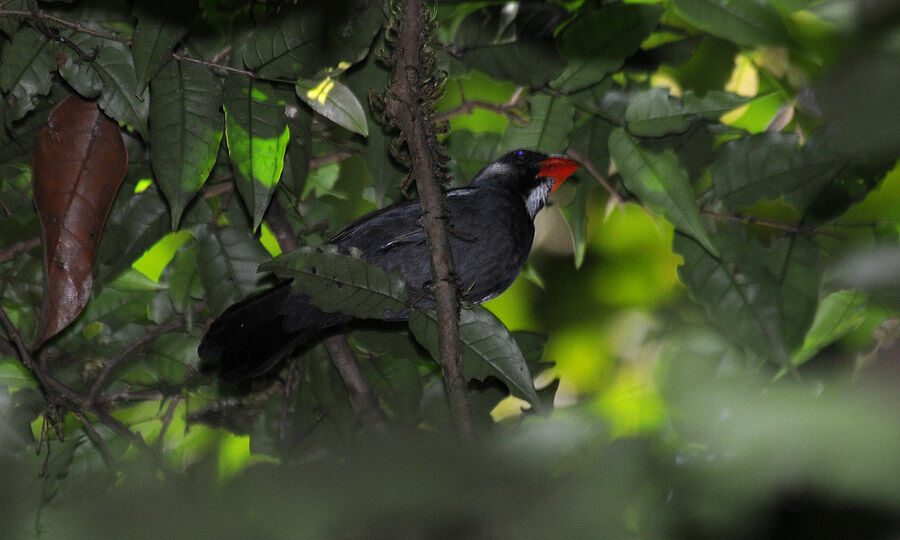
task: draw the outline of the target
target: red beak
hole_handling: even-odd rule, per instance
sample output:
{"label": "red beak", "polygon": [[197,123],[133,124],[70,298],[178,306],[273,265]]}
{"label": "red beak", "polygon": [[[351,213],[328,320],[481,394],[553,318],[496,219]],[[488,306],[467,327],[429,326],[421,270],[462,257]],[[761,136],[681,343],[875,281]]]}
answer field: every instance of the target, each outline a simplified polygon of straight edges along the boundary
{"label": "red beak", "polygon": [[552,178],[555,183],[551,189],[551,193],[557,189],[567,178],[579,168],[579,164],[571,159],[558,156],[553,156],[538,163],[541,167],[539,177]]}

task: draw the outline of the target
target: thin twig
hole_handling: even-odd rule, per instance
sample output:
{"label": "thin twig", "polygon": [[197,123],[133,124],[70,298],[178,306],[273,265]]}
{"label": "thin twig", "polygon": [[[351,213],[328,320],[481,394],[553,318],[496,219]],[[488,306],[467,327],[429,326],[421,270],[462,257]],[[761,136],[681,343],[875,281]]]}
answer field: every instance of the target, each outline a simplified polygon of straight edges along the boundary
{"label": "thin twig", "polygon": [[596,167],[591,160],[576,150],[568,149],[567,154],[575,160],[580,163],[583,168],[602,186],[609,193],[615,204],[620,205],[623,203],[624,199],[620,193],[615,189],[606,177]]}
{"label": "thin twig", "polygon": [[291,397],[296,381],[294,379],[303,379],[297,376],[297,357],[292,357],[289,363],[287,375],[283,389],[283,399],[281,412],[279,422],[279,448],[284,449],[287,435],[287,427],[289,423],[289,416]]}
{"label": "thin twig", "polygon": [[107,363],[95,381],[90,390],[86,400],[87,407],[93,404],[112,372],[116,369],[136,350],[146,344],[151,342],[161,335],[184,327],[185,321],[181,316],[172,321],[151,331],[141,335],[140,337],[132,342],[122,351]]}
{"label": "thin twig", "polygon": [[258,78],[254,72],[248,70],[225,65],[211,61],[208,61],[183,55],[178,53],[173,53],[172,55],[176,60],[194,63],[202,65],[208,68],[219,69],[230,72],[238,73],[253,79]]}
{"label": "thin twig", "polygon": [[175,395],[170,401],[166,411],[161,421],[161,427],[157,439],[156,448],[161,451],[163,447],[163,440],[174,416],[175,411],[182,398],[182,395]]}
{"label": "thin twig", "polygon": [[73,414],[81,421],[85,431],[89,437],[101,453],[107,466],[112,468],[115,464],[115,460],[106,442],[94,428],[92,423],[82,411],[73,411]]}
{"label": "thin twig", "polygon": [[41,239],[40,236],[14,243],[0,252],[0,263],[3,263],[21,253],[32,249],[41,245]]}
{"label": "thin twig", "polygon": [[61,26],[71,28],[78,32],[113,41],[128,44],[130,40],[118,35],[104,32],[84,26],[79,23],[61,18],[55,15],[50,14],[42,10],[37,10],[35,14],[29,10],[14,10],[0,9],[0,17],[17,17],[31,19],[37,19],[45,23],[48,21]]}
{"label": "thin twig", "polygon": [[706,210],[702,210],[702,215],[708,216],[720,221],[728,221],[737,222],[749,225],[756,225],[790,232],[799,234],[816,235],[837,239],[842,239],[840,235],[829,233],[813,228],[805,227],[795,224],[781,222],[740,214],[727,214]]}

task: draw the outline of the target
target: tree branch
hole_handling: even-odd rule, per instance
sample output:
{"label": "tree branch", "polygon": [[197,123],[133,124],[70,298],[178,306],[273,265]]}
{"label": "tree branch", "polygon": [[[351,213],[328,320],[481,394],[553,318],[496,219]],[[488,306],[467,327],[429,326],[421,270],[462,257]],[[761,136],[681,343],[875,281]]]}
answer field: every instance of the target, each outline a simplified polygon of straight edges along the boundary
{"label": "tree branch", "polygon": [[432,119],[427,109],[431,101],[424,89],[429,73],[423,73],[432,66],[424,49],[429,30],[422,0],[402,0],[398,16],[403,19],[396,27],[397,34],[391,85],[385,97],[385,114],[391,123],[400,129],[409,151],[411,173],[415,180],[424,214],[423,218],[426,240],[429,250],[439,334],[440,363],[443,369],[451,409],[460,439],[469,442],[475,438],[474,423],[463,369],[459,333],[457,290],[453,278],[453,265],[442,194],[438,181],[441,162]]}

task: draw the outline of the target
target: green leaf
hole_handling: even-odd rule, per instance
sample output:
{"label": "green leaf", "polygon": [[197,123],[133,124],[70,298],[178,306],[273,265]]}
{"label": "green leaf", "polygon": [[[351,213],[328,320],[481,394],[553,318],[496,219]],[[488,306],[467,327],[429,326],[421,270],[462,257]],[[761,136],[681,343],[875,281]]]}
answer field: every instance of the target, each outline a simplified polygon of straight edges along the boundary
{"label": "green leaf", "polygon": [[[504,325],[489,311],[481,307],[470,309],[463,309],[460,313],[460,336],[466,378],[483,380],[490,375],[496,376],[510,388],[513,394],[529,402],[535,411],[541,414],[550,413],[545,404],[538,398],[529,368],[518,346]],[[429,351],[435,360],[439,360],[438,339],[439,330],[434,312],[414,310],[410,313],[409,326],[417,341]]]}
{"label": "green leaf", "polygon": [[0,358],[0,388],[4,388],[10,393],[14,393],[19,390],[25,388],[40,388],[34,377],[29,370],[18,361],[12,358]]}
{"label": "green leaf", "polygon": [[169,282],[170,288],[169,292],[175,310],[179,313],[185,313],[190,307],[192,300],[198,300],[203,298],[203,290],[202,277],[197,259],[198,255],[198,247],[192,243],[178,251],[172,261]]}
{"label": "green leaf", "polygon": [[599,116],[585,116],[578,123],[571,134],[569,147],[587,158],[601,171],[607,171],[609,167],[609,150],[608,145],[609,137],[616,125],[608,120]]}
{"label": "green leaf", "polygon": [[567,13],[556,5],[533,2],[515,3],[515,10],[506,10],[501,6],[486,7],[469,14],[459,25],[453,39],[456,51],[463,63],[499,79],[533,87],[543,87],[566,65],[557,53],[552,32]]}
{"label": "green leaf", "polygon": [[57,69],[55,55],[57,46],[43,35],[29,26],[22,26],[3,47],[0,56],[0,89],[10,94],[6,99],[12,113],[10,120],[19,120],[36,107],[33,98],[49,93],[51,86],[51,73]]}
{"label": "green leaf", "polygon": [[762,0],[674,0],[673,4],[676,12],[696,27],[715,36],[746,46],[790,46],[793,42],[787,28],[778,11],[770,4]]}
{"label": "green leaf", "polygon": [[667,88],[653,88],[634,97],[628,106],[625,116],[629,131],[634,135],[656,137],[672,133],[679,133],[688,130],[692,117],[699,116],[709,120],[715,120],[723,114],[747,102],[749,99],[727,92],[709,91],[704,98],[700,98],[692,91],[687,91],[682,99],[670,96]]}
{"label": "green leaf", "polygon": [[825,297],[820,303],[811,327],[805,337],[802,347],[792,355],[791,361],[794,366],[801,365],[809,360],[825,347],[833,343],[858,327],[865,319],[866,315],[864,309],[868,302],[867,294],[857,291],[849,291],[845,290],[832,293]]}
{"label": "green leaf", "polygon": [[585,8],[561,30],[558,37],[561,53],[568,61],[562,73],[550,83],[552,87],[567,93],[581,90],[599,82],[612,72],[620,68],[626,59],[637,51],[642,43],[656,27],[663,12],[659,6],[621,3],[597,9]]}
{"label": "green leaf", "polygon": [[655,154],[644,149],[622,128],[618,128],[610,135],[609,146],[610,154],[627,188],[638,196],[642,203],[664,215],[675,227],[694,238],[713,254],[717,252],[701,220],[698,206],[687,173],[673,152],[667,151],[661,154]]}
{"label": "green leaf", "polygon": [[783,196],[800,210],[804,210],[833,178],[844,161],[832,153],[815,152],[808,147],[799,147],[797,135],[775,132],[751,135],[735,141],[730,141],[718,152],[716,160],[710,165],[716,196],[729,208],[750,205],[758,201],[776,199]]}
{"label": "green leaf", "polygon": [[333,76],[365,57],[374,38],[381,26],[383,18],[378,3],[364,3],[339,0],[325,3],[318,2],[306,3],[283,10],[265,20],[254,31],[241,53],[245,65],[267,79],[283,79],[310,78],[318,74],[329,74]]}
{"label": "green leaf", "polygon": [[574,261],[576,269],[580,268],[584,260],[587,243],[588,221],[588,203],[590,194],[596,183],[581,181],[576,184],[576,192],[572,201],[561,208],[563,215],[568,223],[572,234],[574,247]]}
{"label": "green leaf", "polygon": [[253,33],[250,40],[241,52],[244,64],[263,77],[273,79],[292,79],[299,76],[311,76],[327,65],[325,44],[323,40],[324,27],[327,23],[326,14],[323,10],[304,6],[299,9],[285,10],[277,16],[268,18]]}
{"label": "green leaf", "polygon": [[792,351],[800,346],[815,314],[822,277],[819,266],[820,252],[818,247],[802,237],[778,238],[766,249],[737,231],[723,231],[712,237],[721,257],[714,257],[696,241],[681,233],[676,233],[672,247],[685,260],[678,270],[679,277],[688,287],[693,297],[703,305],[711,321],[724,330],[731,339],[756,352],[764,358],[784,366],[788,365]]}
{"label": "green leaf", "polygon": [[149,109],[149,100],[138,97],[137,78],[131,52],[126,45],[115,41],[102,39],[85,33],[72,33],[69,39],[88,54],[97,53],[93,61],[82,58],[67,49],[65,58],[59,66],[59,73],[78,93],[87,98],[99,96],[98,103],[102,110],[112,118],[137,130],[142,136],[147,137],[148,132],[147,121]]}
{"label": "green leaf", "polygon": [[210,311],[217,317],[231,304],[245,297],[259,288],[262,276],[256,272],[259,265],[270,257],[256,238],[248,231],[232,227],[221,228],[207,224],[199,238],[198,264]]}
{"label": "green leaf", "polygon": [[222,89],[218,78],[206,68],[198,64],[170,60],[152,81],[150,96],[150,120],[153,127],[150,137],[152,151],[151,160],[158,184],[170,205],[172,230],[176,229],[186,206],[203,185],[216,161],[223,133],[224,116],[220,110],[222,98]]}
{"label": "green leaf", "polygon": [[169,232],[169,218],[164,200],[155,184],[136,192],[136,178],[129,174],[118,193],[105,225],[98,251],[94,288],[99,289],[103,283],[107,282],[129,267],[149,248]]}
{"label": "green leaf", "polygon": [[337,246],[304,247],[281,256],[260,266],[260,271],[271,272],[282,278],[292,278],[291,293],[309,295],[314,306],[326,312],[341,312],[358,318],[391,319],[407,309],[406,284],[399,272],[389,274],[359,258],[338,253]]}
{"label": "green leaf", "polygon": [[525,148],[542,151],[548,153],[562,153],[567,146],[569,135],[572,130],[574,122],[574,106],[562,97],[544,94],[539,94],[530,99],[531,113],[531,120],[526,126],[517,126],[510,124],[504,133],[498,149],[499,154],[520,148]]}
{"label": "green leaf", "polygon": [[499,134],[491,132],[481,133],[475,133],[464,130],[452,130],[445,141],[448,154],[452,156],[452,160],[449,166],[453,174],[454,184],[458,186],[467,185],[476,174],[499,155],[498,148],[501,138]]}
{"label": "green leaf", "polygon": [[361,103],[350,89],[341,83],[328,76],[319,81],[304,79],[298,80],[295,88],[297,96],[310,106],[313,110],[344,128],[365,137],[368,133],[367,119]]}
{"label": "green leaf", "polygon": [[225,135],[239,193],[253,216],[253,229],[257,229],[282,173],[286,149],[290,134],[285,108],[288,101],[293,102],[293,97],[270,84],[240,75],[230,74],[225,84]]}
{"label": "green leaf", "polygon": [[[192,3],[179,0],[140,0],[135,3],[134,12],[137,23],[132,40],[132,52],[137,80],[137,95],[142,94],[151,80],[157,75],[165,64],[171,60],[174,47],[187,32],[187,28],[184,23],[188,17],[188,8]],[[154,104],[151,98],[151,109]]]}

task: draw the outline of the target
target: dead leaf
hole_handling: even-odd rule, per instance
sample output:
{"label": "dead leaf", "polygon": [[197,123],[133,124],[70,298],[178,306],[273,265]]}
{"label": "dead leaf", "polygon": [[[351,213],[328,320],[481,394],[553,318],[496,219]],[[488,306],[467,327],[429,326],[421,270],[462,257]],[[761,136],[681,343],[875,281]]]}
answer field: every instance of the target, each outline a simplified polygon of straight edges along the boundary
{"label": "dead leaf", "polygon": [[32,158],[34,200],[40,217],[44,250],[44,301],[35,346],[41,344],[71,323],[83,310],[91,295],[94,260],[106,217],[127,171],[127,154],[118,125],[104,114],[95,103],[71,95],[54,108],[45,127],[38,134]]}

